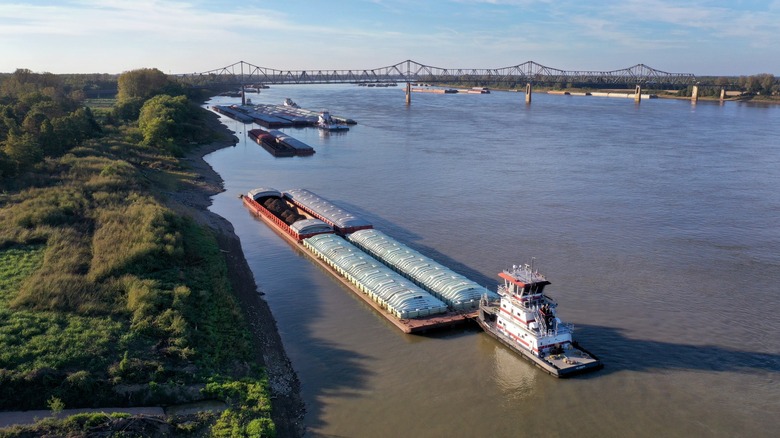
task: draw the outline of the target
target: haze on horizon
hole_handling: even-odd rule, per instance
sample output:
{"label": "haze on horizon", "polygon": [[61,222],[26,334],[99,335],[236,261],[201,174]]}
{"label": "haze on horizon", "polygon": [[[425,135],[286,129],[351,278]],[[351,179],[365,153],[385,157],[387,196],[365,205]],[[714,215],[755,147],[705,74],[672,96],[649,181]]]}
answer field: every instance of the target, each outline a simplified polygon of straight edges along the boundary
{"label": "haze on horizon", "polygon": [[565,70],[616,70],[642,63],[662,71],[709,76],[734,76],[770,73],[780,77],[780,1],[708,1],[639,0],[582,2],[574,0],[344,0],[336,2],[289,0],[282,2],[251,0],[240,2],[196,0],[51,0],[29,1],[0,0],[0,72],[10,73],[19,68],[55,73],[117,73],[152,66],[170,74],[210,71],[242,60],[259,66],[282,69],[369,69],[392,65],[408,59],[440,68],[501,68],[530,61]]}

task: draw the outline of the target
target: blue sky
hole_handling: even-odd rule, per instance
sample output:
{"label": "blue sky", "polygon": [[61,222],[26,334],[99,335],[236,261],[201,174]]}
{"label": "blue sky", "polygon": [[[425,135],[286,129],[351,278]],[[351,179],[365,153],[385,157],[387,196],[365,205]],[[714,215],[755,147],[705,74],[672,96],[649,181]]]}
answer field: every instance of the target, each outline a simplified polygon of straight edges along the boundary
{"label": "blue sky", "polygon": [[11,72],[18,68],[57,73],[115,73],[152,66],[168,73],[206,72],[242,60],[259,66],[282,69],[367,69],[388,66],[408,59],[442,68],[501,68],[530,61],[565,70],[615,70],[642,63],[667,72],[703,75],[748,75],[768,72],[780,77],[780,0],[761,1],[653,0],[594,1],[578,0],[401,0],[257,1],[69,0],[20,2],[0,0],[0,72]]}

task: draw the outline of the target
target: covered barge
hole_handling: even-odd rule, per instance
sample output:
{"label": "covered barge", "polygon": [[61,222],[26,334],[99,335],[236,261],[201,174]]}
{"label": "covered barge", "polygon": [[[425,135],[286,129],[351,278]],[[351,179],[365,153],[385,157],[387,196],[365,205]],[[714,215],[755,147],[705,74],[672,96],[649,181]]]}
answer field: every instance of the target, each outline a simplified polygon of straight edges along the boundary
{"label": "covered barge", "polygon": [[363,229],[347,235],[347,239],[361,249],[446,303],[450,309],[469,313],[478,311],[480,299],[484,294],[493,299],[498,299],[498,294],[459,274],[375,229]]}
{"label": "covered barge", "polygon": [[374,228],[372,224],[366,220],[343,209],[306,189],[291,189],[284,192],[284,197],[311,215],[320,219],[334,227],[335,231],[341,234],[346,234],[365,229],[369,229]]}
{"label": "covered barge", "polygon": [[[254,117],[255,121],[265,127],[272,128],[296,126],[294,127],[310,127],[317,126],[320,112],[289,105],[256,104],[247,108],[247,113]],[[332,119],[339,124],[348,125],[353,125],[357,123],[353,119],[337,116],[332,116]]]}

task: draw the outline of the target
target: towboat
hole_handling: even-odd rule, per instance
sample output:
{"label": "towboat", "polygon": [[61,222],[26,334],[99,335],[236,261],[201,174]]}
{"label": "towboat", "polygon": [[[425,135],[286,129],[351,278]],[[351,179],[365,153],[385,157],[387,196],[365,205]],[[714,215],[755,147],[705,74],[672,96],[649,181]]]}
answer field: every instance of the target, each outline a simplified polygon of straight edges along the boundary
{"label": "towboat", "polygon": [[346,131],[350,129],[346,126],[342,125],[335,122],[327,110],[324,110],[319,114],[317,123],[316,124],[317,127],[323,130],[330,131]]}
{"label": "towboat", "polygon": [[557,315],[557,302],[544,293],[544,287],[551,283],[530,265],[526,264],[521,266],[514,265],[511,270],[505,270],[498,274],[505,282],[498,286],[498,300],[485,295],[481,298],[477,321],[487,334],[495,338],[509,348],[555,377],[566,377],[602,368],[603,364],[597,357],[578,345],[573,339],[573,325],[562,322]]}

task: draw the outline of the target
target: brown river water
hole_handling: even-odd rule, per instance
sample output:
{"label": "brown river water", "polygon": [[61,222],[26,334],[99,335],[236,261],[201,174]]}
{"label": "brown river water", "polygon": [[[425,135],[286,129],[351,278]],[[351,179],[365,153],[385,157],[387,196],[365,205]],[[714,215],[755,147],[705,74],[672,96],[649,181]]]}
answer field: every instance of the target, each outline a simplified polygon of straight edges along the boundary
{"label": "brown river water", "polygon": [[[305,108],[324,110],[359,121],[348,133],[326,134],[311,128],[283,130],[317,149],[312,157],[275,158],[245,136],[250,126],[225,118],[221,119],[241,139],[237,145],[208,155],[205,160],[224,178],[226,191],[214,197],[212,210],[232,222],[258,285],[275,316],[285,348],[300,379],[307,412],[308,436],[338,437],[545,436],[776,436],[780,423],[780,106],[645,99],[638,106],[630,99],[535,94],[532,105],[525,105],[523,93],[496,92],[486,95],[413,94],[411,107],[405,105],[402,87],[378,89],[345,85],[317,86],[277,86],[250,97],[257,103],[280,103],[288,96]],[[559,317],[575,325],[575,338],[604,361],[604,370],[569,380],[554,379],[471,326],[424,335],[404,335],[241,205],[237,196],[261,185],[278,189],[305,188],[371,221],[376,228],[493,290],[501,270],[533,260],[551,282],[548,293],[559,302]],[[236,99],[217,97],[211,103],[236,103]]]}

